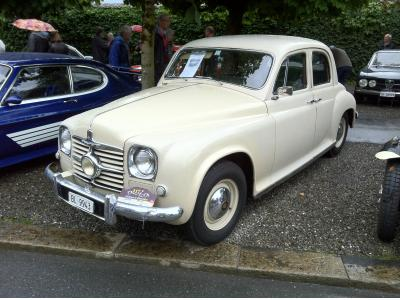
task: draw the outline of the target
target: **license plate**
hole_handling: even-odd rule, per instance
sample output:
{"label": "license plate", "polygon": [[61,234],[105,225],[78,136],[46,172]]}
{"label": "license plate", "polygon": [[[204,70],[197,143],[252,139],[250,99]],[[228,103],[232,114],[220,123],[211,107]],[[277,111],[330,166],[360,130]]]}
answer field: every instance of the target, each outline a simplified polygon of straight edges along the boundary
{"label": "license plate", "polygon": [[69,192],[68,195],[68,200],[69,204],[78,208],[82,210],[87,212],[92,213],[94,212],[94,203],[93,201],[81,196],[71,192]]}
{"label": "license plate", "polygon": [[395,92],[391,92],[384,91],[380,92],[380,97],[387,97],[391,98],[395,97]]}

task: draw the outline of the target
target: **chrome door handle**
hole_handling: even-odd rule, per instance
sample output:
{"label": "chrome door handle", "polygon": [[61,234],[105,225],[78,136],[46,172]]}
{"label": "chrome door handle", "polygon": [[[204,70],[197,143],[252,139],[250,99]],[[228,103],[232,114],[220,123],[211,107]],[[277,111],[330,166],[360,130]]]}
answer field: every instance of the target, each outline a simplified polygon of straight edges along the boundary
{"label": "chrome door handle", "polygon": [[79,101],[76,99],[70,99],[62,101],[65,103],[70,103],[71,102],[76,103]]}
{"label": "chrome door handle", "polygon": [[308,104],[312,104],[316,102],[313,98],[312,100],[309,100],[305,102]]}
{"label": "chrome door handle", "polygon": [[317,98],[319,99],[315,99],[314,102],[319,102],[323,99],[321,98]]}

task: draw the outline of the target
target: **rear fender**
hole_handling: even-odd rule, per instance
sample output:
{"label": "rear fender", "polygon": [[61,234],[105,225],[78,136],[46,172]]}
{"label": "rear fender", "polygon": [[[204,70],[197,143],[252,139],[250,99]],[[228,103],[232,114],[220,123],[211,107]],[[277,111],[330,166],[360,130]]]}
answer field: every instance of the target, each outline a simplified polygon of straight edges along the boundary
{"label": "rear fender", "polygon": [[375,154],[375,157],[381,160],[395,159],[399,159],[400,157],[400,138],[396,136],[386,143],[384,145],[381,151]]}

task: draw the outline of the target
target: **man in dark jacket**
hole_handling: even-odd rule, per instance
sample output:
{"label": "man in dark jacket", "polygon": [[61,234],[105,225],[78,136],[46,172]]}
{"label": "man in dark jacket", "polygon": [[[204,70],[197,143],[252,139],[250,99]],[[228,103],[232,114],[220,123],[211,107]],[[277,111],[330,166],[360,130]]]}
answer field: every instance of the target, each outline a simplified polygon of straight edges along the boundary
{"label": "man in dark jacket", "polygon": [[120,34],[113,40],[110,46],[109,60],[109,64],[113,66],[119,67],[123,67],[130,68],[130,63],[129,42],[132,35],[132,31],[131,27],[127,25],[123,25],[120,30]]}
{"label": "man in dark jacket", "polygon": [[380,42],[379,46],[379,50],[394,49],[396,49],[397,48],[395,43],[392,40],[392,35],[390,34],[385,34],[384,37],[383,41]]}
{"label": "man in dark jacket", "polygon": [[92,51],[93,59],[97,61],[99,61],[106,64],[108,61],[109,48],[107,38],[103,28],[99,27],[98,27],[96,31],[96,34],[92,41]]}
{"label": "man in dark jacket", "polygon": [[155,34],[154,52],[155,74],[155,83],[157,84],[163,73],[170,59],[168,51],[168,45],[169,41],[167,35],[167,31],[170,25],[170,16],[163,14],[158,17],[158,26],[156,27]]}
{"label": "man in dark jacket", "polygon": [[352,70],[352,63],[349,57],[345,51],[345,50],[336,47],[332,45],[330,48],[334,57],[335,62],[337,71],[338,79],[339,82],[344,85],[351,74]]}
{"label": "man in dark jacket", "polygon": [[50,34],[47,32],[36,32],[32,31],[29,36],[28,40],[27,51],[30,52],[48,52],[49,48],[49,42]]}

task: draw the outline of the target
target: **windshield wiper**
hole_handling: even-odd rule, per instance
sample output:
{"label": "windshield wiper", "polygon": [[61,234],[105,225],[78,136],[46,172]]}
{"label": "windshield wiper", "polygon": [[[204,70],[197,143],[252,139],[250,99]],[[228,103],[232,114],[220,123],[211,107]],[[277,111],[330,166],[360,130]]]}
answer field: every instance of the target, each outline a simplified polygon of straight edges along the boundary
{"label": "windshield wiper", "polygon": [[194,76],[194,78],[206,79],[214,81],[220,84],[221,85],[223,85],[222,82],[212,77],[208,76],[204,76],[196,75],[198,76]]}

